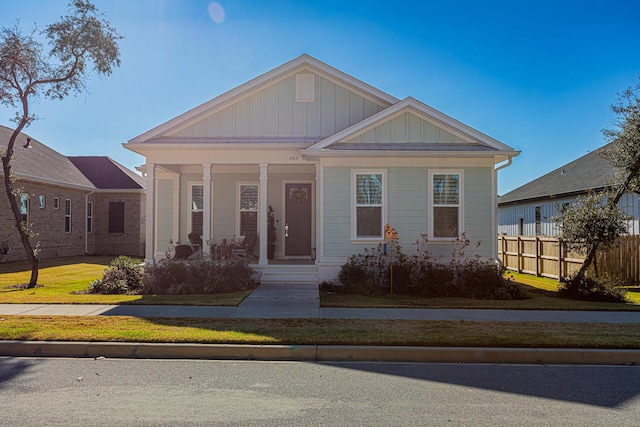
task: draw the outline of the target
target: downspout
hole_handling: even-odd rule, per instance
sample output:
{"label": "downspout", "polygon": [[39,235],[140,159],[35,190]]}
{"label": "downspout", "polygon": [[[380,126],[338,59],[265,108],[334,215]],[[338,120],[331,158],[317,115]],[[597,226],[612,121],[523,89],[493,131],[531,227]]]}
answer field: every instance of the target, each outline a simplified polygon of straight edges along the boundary
{"label": "downspout", "polygon": [[[89,254],[88,253],[88,233],[87,226],[88,214],[88,210],[89,196],[90,196],[95,193],[95,191],[91,191],[85,195],[85,220],[84,235],[85,251],[85,255]],[[93,211],[92,213],[92,222],[93,220]],[[92,226],[92,231],[93,229],[93,224]]]}
{"label": "downspout", "polygon": [[506,162],[499,166],[494,168],[493,175],[493,182],[494,190],[492,196],[492,208],[494,211],[492,216],[493,218],[493,227],[492,227],[495,232],[492,241],[492,252],[496,261],[502,268],[502,263],[498,256],[498,246],[497,242],[498,222],[497,195],[498,171],[507,167],[511,165],[513,157],[509,156]]}

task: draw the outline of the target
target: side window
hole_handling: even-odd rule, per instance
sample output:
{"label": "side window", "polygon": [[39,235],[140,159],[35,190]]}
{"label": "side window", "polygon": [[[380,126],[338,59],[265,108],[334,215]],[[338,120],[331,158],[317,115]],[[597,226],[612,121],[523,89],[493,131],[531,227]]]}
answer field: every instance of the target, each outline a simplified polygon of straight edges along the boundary
{"label": "side window", "polygon": [[238,188],[239,194],[238,198],[239,202],[238,210],[239,214],[238,225],[238,231],[239,235],[243,236],[250,232],[253,233],[257,233],[258,205],[258,194],[259,188],[258,184],[251,183],[244,184],[240,183]]}
{"label": "side window", "polygon": [[29,225],[29,210],[30,204],[29,195],[24,193],[20,195],[20,208],[21,222],[23,222],[28,229]]}
{"label": "side window", "polygon": [[87,231],[88,233],[92,233],[93,229],[93,202],[87,202]]}
{"label": "side window", "polygon": [[535,235],[540,237],[541,233],[541,207],[536,205],[535,210]]}
{"label": "side window", "polygon": [[460,236],[462,224],[462,195],[461,172],[444,172],[435,171],[430,174],[430,186],[429,184],[431,206],[430,211],[431,216],[430,221],[431,230],[430,235],[435,239],[455,239]]}
{"label": "side window", "polygon": [[65,199],[65,222],[64,229],[66,233],[71,233],[72,229],[72,217],[71,200],[69,199]]}
{"label": "side window", "polygon": [[353,199],[353,224],[352,237],[356,239],[379,239],[383,238],[383,228],[385,221],[385,175],[384,171],[354,171],[352,177]]}
{"label": "side window", "polygon": [[109,202],[109,218],[108,233],[124,233],[125,229],[125,202]]}

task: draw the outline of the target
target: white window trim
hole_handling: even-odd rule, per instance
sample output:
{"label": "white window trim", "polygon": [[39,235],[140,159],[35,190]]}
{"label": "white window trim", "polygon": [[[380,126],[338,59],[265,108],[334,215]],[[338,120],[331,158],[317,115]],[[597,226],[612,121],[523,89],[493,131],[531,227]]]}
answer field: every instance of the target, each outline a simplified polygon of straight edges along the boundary
{"label": "white window trim", "polygon": [[[236,181],[236,192],[235,215],[235,236],[240,236],[241,218],[241,212],[255,212],[252,210],[241,210],[241,186],[254,185],[258,187],[258,204],[256,212],[258,213],[258,217],[257,221],[259,221],[260,203],[259,196],[260,188],[259,181]],[[259,229],[259,222],[256,227]]]}
{"label": "white window trim", "polygon": [[[94,205],[93,207],[93,202],[87,202],[87,233],[93,233],[94,224],[93,223],[93,211]],[[89,228],[90,225],[90,230]]]}
{"label": "white window trim", "polygon": [[[30,228],[30,201],[31,197],[27,194],[23,192],[20,196],[20,212],[21,216],[24,215],[26,216],[25,223],[26,229],[29,230]],[[24,207],[26,211],[27,212],[22,213],[23,204],[24,202]]]}
{"label": "white window trim", "polygon": [[[384,240],[384,226],[387,222],[387,169],[351,169],[351,204],[351,239],[352,243],[362,243],[379,242]],[[382,203],[381,224],[380,237],[357,237],[357,219],[356,176],[359,175],[368,175],[371,174],[382,174]]]}
{"label": "white window trim", "polygon": [[[67,233],[72,233],[73,228],[72,227],[72,203],[71,199],[65,199],[65,203],[64,220],[65,218],[64,227],[64,232]],[[67,231],[66,224],[67,220],[66,222],[67,216],[69,219],[69,228]],[[67,201],[69,204],[69,214],[67,214],[66,209]]]}
{"label": "white window trim", "polygon": [[59,201],[59,197],[54,197],[54,210],[59,210],[60,205]]}
{"label": "white window trim", "polygon": [[[428,178],[428,236],[430,241],[435,242],[452,242],[461,236],[464,231],[464,197],[464,170],[456,169],[446,169],[438,170],[434,169],[429,171]],[[434,234],[434,217],[433,213],[434,207],[433,182],[433,176],[436,175],[446,174],[445,175],[455,174],[459,175],[459,200],[457,205],[439,205],[437,206],[449,207],[453,207],[457,206],[459,210],[458,217],[458,236],[456,237],[436,238]]]}
{"label": "white window trim", "polygon": [[187,229],[188,233],[187,234],[191,233],[192,227],[192,222],[193,212],[203,212],[203,210],[194,210],[193,207],[193,190],[192,190],[194,186],[202,186],[204,191],[204,185],[202,181],[188,181],[188,204],[187,225]]}

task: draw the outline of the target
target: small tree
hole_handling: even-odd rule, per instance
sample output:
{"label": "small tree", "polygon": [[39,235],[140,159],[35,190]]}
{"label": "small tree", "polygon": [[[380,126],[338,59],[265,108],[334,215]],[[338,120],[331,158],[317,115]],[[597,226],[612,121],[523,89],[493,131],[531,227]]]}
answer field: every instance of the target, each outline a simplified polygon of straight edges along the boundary
{"label": "small tree", "polygon": [[[610,200],[613,194],[604,192],[591,192],[586,196],[578,197],[576,201],[565,207],[560,214],[551,218],[560,228],[562,237],[569,247],[583,254],[595,254],[596,248],[608,248],[615,244],[619,237],[627,233],[627,221],[630,217],[618,209],[617,204],[611,204]],[[577,276],[583,276],[588,267],[593,263],[596,276],[599,276],[595,256],[587,263],[582,264],[587,267],[580,270]]]}
{"label": "small tree", "polygon": [[[22,130],[33,122],[37,117],[30,111],[30,102],[34,97],[55,100],[62,100],[72,93],[76,94],[85,91],[89,71],[92,69],[100,75],[110,75],[113,67],[120,65],[118,42],[121,37],[99,13],[93,4],[87,0],[75,0],[69,4],[69,15],[61,17],[60,21],[49,25],[40,33],[34,28],[30,34],[23,34],[17,23],[13,28],[0,28],[0,103],[16,110],[14,121],[16,126],[1,157],[3,169],[5,189],[20,237],[32,270],[28,288],[34,287],[37,283],[38,273],[38,259],[30,240],[29,225],[22,221],[18,201],[22,190],[15,187],[15,177],[12,171],[15,143]],[[45,51],[42,44],[36,39],[38,33],[48,39],[49,50]]]}
{"label": "small tree", "polygon": [[[617,172],[617,184],[611,186],[611,193],[601,197],[599,204],[587,203],[574,216],[569,209],[560,221],[560,225],[565,228],[570,235],[568,227],[575,228],[584,227],[583,237],[585,244],[586,258],[577,275],[583,277],[591,264],[595,262],[597,249],[602,244],[606,245],[602,239],[606,234],[607,240],[616,227],[617,221],[622,221],[617,205],[625,192],[632,191],[638,192],[640,188],[640,82],[618,95],[618,100],[610,107],[616,116],[614,128],[602,130],[604,137],[609,144],[601,155]],[[597,226],[588,220],[590,213],[593,219],[600,219]],[[600,205],[604,212],[597,214],[593,211]],[[575,221],[575,227],[570,225],[571,221]],[[586,213],[586,217],[580,216]],[[576,237],[581,233],[575,233]]]}

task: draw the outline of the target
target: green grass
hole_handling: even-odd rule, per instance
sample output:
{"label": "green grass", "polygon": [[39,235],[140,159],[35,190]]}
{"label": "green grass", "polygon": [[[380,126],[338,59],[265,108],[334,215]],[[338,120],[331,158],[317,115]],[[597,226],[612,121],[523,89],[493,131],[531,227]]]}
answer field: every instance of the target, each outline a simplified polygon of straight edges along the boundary
{"label": "green grass", "polygon": [[370,296],[334,294],[321,293],[321,305],[325,307],[348,307],[365,308],[369,307],[384,308],[400,308],[404,307],[419,308],[450,308],[473,309],[510,309],[551,310],[592,310],[615,311],[640,311],[640,293],[627,291],[627,298],[630,303],[607,303],[571,300],[557,297],[558,282],[551,279],[516,273],[508,273],[513,279],[524,291],[526,299],[501,301],[502,300],[480,300],[465,298],[424,298],[398,295],[374,297]]}
{"label": "green grass", "polygon": [[[538,347],[609,348],[640,348],[640,329],[635,325],[584,324],[517,322],[410,321],[398,320],[281,319],[154,319],[102,316],[75,317],[57,316],[2,316],[0,320],[0,340],[86,341],[208,343],[315,345],[403,345],[438,346]],[[44,287],[28,290],[20,290],[11,287],[28,281],[30,270],[26,263],[0,263],[0,303],[187,304],[210,305],[237,305],[249,292],[222,295],[158,296],[85,295],[71,293],[86,289],[90,282],[100,277],[111,261],[111,257],[78,257],[42,261],[39,282]],[[514,280],[524,287],[530,298],[518,301],[486,301],[457,298],[437,298],[423,299],[397,296],[380,298],[321,294],[323,306],[372,307],[411,307],[606,310],[639,310],[640,304],[637,291],[629,293],[634,304],[589,303],[561,299],[553,296],[557,288],[557,281],[513,273]]]}
{"label": "green grass", "polygon": [[56,316],[4,316],[0,321],[0,339],[11,340],[134,342],[211,343],[308,345],[404,345],[429,346],[543,347],[574,348],[640,348],[640,327],[628,324],[580,324],[529,322],[473,322],[451,321],[363,320],[317,319],[155,319],[97,316],[79,318]]}
{"label": "green grass", "polygon": [[30,276],[30,265],[26,262],[16,262],[0,264],[0,303],[31,304],[123,304],[200,305],[236,306],[250,293],[249,291],[214,295],[110,295],[80,294],[76,293],[87,289],[90,283],[96,279],[100,278],[114,257],[94,257],[84,256],[43,260],[40,264],[38,287],[30,289],[18,289],[13,286],[28,283]]}
{"label": "green grass", "polygon": [[[92,281],[102,276],[113,257],[86,257],[77,257],[42,260],[39,277],[39,283],[42,287],[27,290],[14,288],[11,286],[27,283],[30,276],[30,265],[25,262],[15,262],[0,264],[0,303],[69,304],[165,304],[237,306],[250,292],[243,292],[215,295],[102,295],[74,294],[87,288]],[[523,287],[528,298],[514,301],[492,301],[461,298],[422,298],[403,296],[372,297],[353,295],[337,295],[321,294],[321,305],[327,307],[357,307],[394,308],[398,307],[500,309],[598,310],[640,310],[640,293],[637,288],[627,293],[630,303],[624,304],[588,302],[563,299],[555,297],[558,285],[556,280],[509,272],[510,276]]]}

